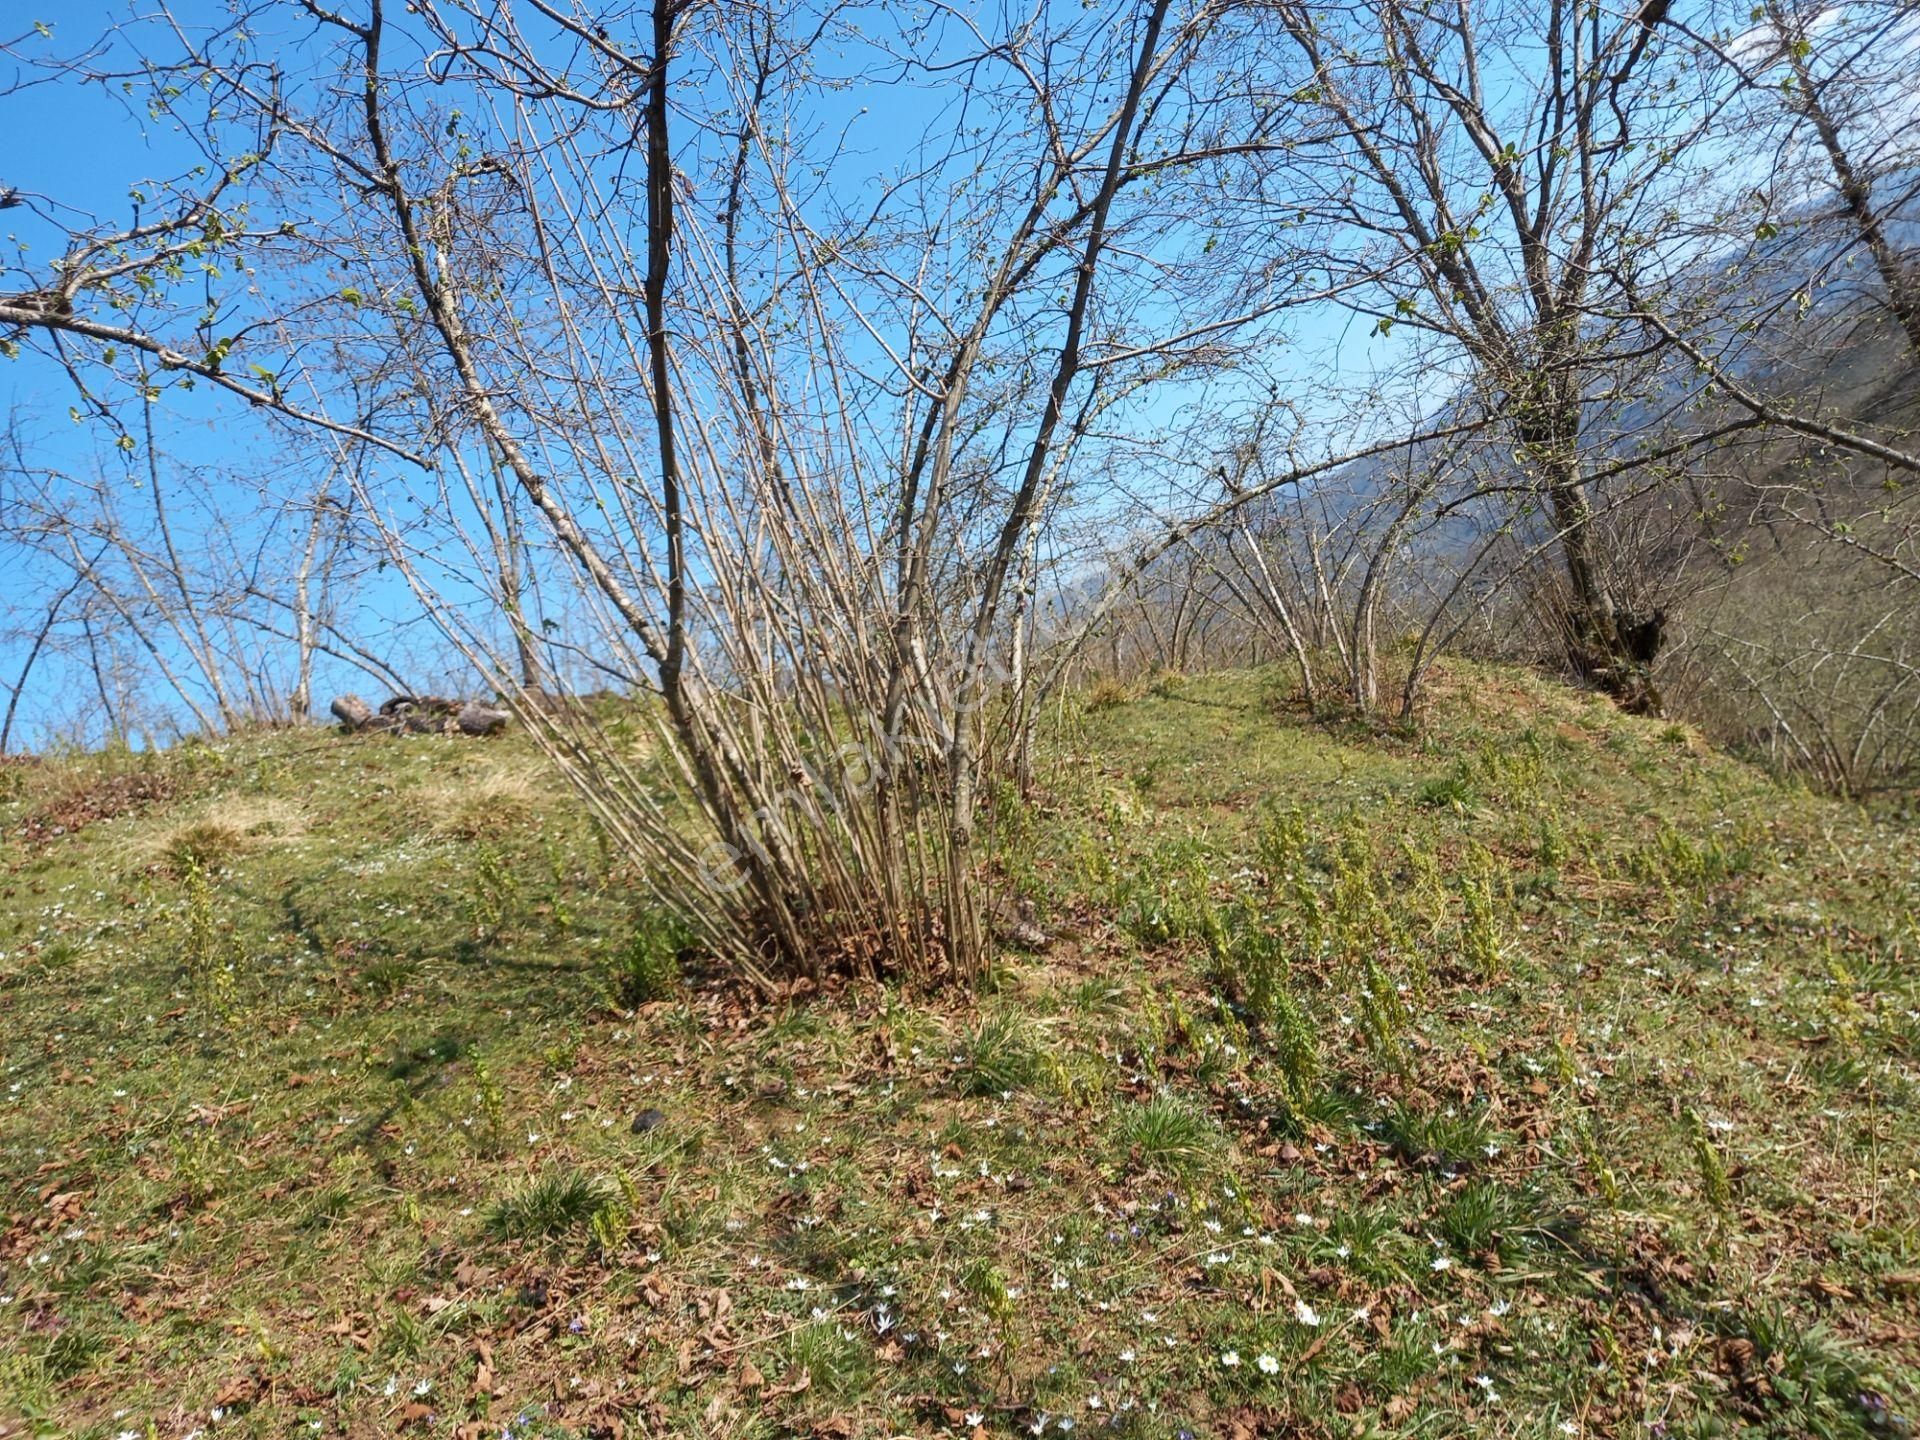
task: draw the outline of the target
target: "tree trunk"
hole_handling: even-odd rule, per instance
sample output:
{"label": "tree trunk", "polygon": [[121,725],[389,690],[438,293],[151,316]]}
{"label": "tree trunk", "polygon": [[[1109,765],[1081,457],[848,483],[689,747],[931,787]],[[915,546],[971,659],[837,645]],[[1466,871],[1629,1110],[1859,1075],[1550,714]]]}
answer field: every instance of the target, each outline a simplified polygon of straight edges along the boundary
{"label": "tree trunk", "polygon": [[366,729],[375,724],[377,720],[376,712],[360,696],[349,693],[337,697],[331,702],[330,711],[348,731],[358,731]]}
{"label": "tree trunk", "polygon": [[311,577],[327,504],[325,493],[316,497],[301,562],[295,577],[295,607],[296,683],[288,704],[291,721],[304,725],[311,717],[313,660],[317,643],[311,599]]}

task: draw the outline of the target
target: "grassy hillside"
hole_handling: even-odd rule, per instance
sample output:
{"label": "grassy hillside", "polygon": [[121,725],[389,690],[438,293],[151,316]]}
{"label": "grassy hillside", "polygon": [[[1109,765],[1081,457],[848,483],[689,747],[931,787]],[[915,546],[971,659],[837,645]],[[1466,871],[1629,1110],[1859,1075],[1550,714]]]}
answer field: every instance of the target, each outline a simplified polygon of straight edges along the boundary
{"label": "grassy hillside", "polygon": [[10,1435],[933,1436],[1906,1434],[1920,1398],[1919,844],[1911,825],[1782,789],[1689,736],[1521,674],[1454,666],[1419,737],[1328,731],[1274,706],[1266,676],[1199,677],[1065,717],[1045,756],[1044,794],[999,815],[1003,886],[1033,896],[1051,944],[1006,957],[984,997],[847,989],[759,1007],[700,980],[634,1012],[609,1005],[609,973],[646,978],[658,928],[523,742],[274,734],[154,756],[81,756],[0,771],[0,1432]]}

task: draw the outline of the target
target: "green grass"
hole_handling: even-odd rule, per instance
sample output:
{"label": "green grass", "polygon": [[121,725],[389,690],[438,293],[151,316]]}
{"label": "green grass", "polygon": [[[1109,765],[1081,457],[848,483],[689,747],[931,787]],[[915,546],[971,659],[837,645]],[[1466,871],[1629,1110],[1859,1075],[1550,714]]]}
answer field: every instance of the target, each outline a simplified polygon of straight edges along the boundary
{"label": "green grass", "polygon": [[1131,1164],[1176,1177],[1188,1176],[1204,1171],[1220,1152],[1222,1137],[1214,1122],[1187,1102],[1169,1095],[1158,1095],[1138,1105],[1120,1108],[1115,1118],[1114,1137],[1124,1159]]}
{"label": "green grass", "polygon": [[569,1169],[542,1176],[514,1190],[488,1209],[487,1229],[494,1237],[507,1240],[559,1239],[588,1226],[595,1216],[615,1201],[618,1189],[604,1179]]}
{"label": "green grass", "polygon": [[993,1435],[1212,1435],[1900,1435],[1915,1413],[1920,1334],[1919,836],[1896,816],[1821,800],[1529,674],[1455,664],[1415,731],[1310,724],[1270,704],[1271,674],[1196,676],[1090,697],[1039,747],[1040,791],[1004,862],[1059,937],[1040,954],[1003,956],[991,997],[852,989],[762,1008],[686,970],[672,924],[636,908],[646,884],[611,859],[524,742],[290,734],[9,767],[0,814],[0,1434],[374,1434]]}
{"label": "green grass", "polygon": [[981,1019],[963,1034],[956,1060],[956,1071],[962,1093],[971,1096],[1005,1096],[1031,1082],[1036,1071],[1036,1058],[1031,1026],[1019,1013],[1009,1010],[1000,1010]]}

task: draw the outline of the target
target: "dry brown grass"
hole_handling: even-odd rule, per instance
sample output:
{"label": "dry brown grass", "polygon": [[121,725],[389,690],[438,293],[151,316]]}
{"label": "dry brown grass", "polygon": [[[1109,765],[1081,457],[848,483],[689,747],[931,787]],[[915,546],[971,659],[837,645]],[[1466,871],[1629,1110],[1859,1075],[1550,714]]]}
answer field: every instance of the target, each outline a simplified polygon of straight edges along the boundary
{"label": "dry brown grass", "polygon": [[165,816],[129,835],[126,844],[129,868],[142,872],[157,871],[178,877],[196,864],[206,870],[216,870],[247,853],[296,841],[306,834],[310,824],[303,808],[283,798],[227,794],[191,806],[184,812]]}
{"label": "dry brown grass", "polygon": [[526,825],[556,784],[542,759],[518,749],[511,754],[478,756],[445,775],[435,774],[410,792],[426,827],[439,834],[470,840],[509,833]]}

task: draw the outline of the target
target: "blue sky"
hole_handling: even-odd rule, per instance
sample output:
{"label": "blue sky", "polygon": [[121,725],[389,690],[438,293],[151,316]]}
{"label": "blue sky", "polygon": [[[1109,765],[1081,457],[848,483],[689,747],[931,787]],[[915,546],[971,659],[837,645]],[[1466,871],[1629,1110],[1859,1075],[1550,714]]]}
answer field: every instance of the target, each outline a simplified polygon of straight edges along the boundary
{"label": "blue sky", "polygon": [[[58,197],[77,211],[62,216],[78,227],[89,213],[104,225],[124,224],[134,216],[128,188],[142,178],[176,176],[200,157],[176,132],[91,87],[44,85],[0,96],[0,131],[30,138],[5,158],[0,184]],[[261,483],[271,492],[311,486],[316,474],[314,455],[297,455],[240,402],[204,388],[191,395],[166,391],[161,446],[171,463],[199,471],[193,490],[209,526],[254,503]],[[1405,330],[1383,340],[1367,322],[1330,305],[1294,312],[1286,320],[1293,344],[1268,356],[1266,366],[1284,398],[1305,405],[1309,419],[1326,420],[1338,413],[1324,397],[1338,390],[1352,394],[1400,366],[1410,354]],[[0,404],[35,463],[107,479],[135,494],[143,482],[144,456],[123,454],[100,425],[74,425],[68,418],[72,385],[52,364],[28,359],[0,365]],[[846,126],[850,149],[835,178],[843,198],[855,198],[927,133],[950,123],[948,94],[936,82],[869,90],[857,84],[818,99],[810,118],[831,130]],[[396,636],[422,655],[433,645],[405,588],[390,578],[367,585],[353,627],[376,641]],[[1182,386],[1162,391],[1141,416],[1149,429],[1195,406],[1224,406],[1228,415],[1265,394],[1265,375],[1257,385],[1206,392]],[[1431,413],[1447,402],[1456,386],[1452,372],[1430,372],[1359,424],[1403,424],[1411,411]],[[125,6],[75,0],[46,16],[62,49],[104,30]],[[29,704],[31,725],[41,727],[67,719],[78,678],[55,668],[37,683]],[[19,566],[0,573],[0,609],[15,612],[42,604],[56,578],[49,572]],[[0,214],[0,224],[29,246],[28,260],[46,260],[58,235],[18,207]],[[228,10],[216,0],[182,0],[174,9],[189,22],[223,22]],[[1326,451],[1341,451],[1376,437],[1331,429],[1318,441]],[[0,638],[0,677],[11,683],[22,647]],[[1118,530],[1146,518],[1116,497],[1110,514]],[[870,54],[837,57],[854,74],[873,59]],[[348,682],[338,669],[322,676],[322,704],[329,686]],[[183,504],[181,524],[195,523]]]}
{"label": "blue sky", "polygon": [[[152,121],[138,106],[95,87],[44,83],[0,97],[0,129],[35,139],[9,156],[0,183],[62,202],[58,218],[77,229],[126,225],[136,214],[129,192],[140,181],[178,176],[202,158],[168,120]],[[160,444],[170,475],[191,468],[199,477],[174,507],[174,523],[189,539],[257,503],[256,482],[279,488],[312,484],[312,462],[290,466],[279,437],[234,399],[203,388],[192,394],[169,388],[158,409]],[[117,450],[112,432],[95,422],[76,425],[68,416],[75,399],[69,378],[50,363],[31,357],[0,365],[0,413],[8,414],[32,464],[104,480],[131,501],[145,484],[145,455]],[[950,98],[938,81],[871,91],[857,85],[820,97],[810,118],[829,130],[845,127],[849,145],[838,183],[862,187],[912,151],[920,136],[952,123]],[[416,606],[402,585],[391,577],[365,585],[353,629],[379,645],[396,636],[418,651],[434,648]],[[1322,379],[1327,365],[1365,366],[1398,347],[1366,336],[1366,325],[1333,310],[1305,318],[1305,335]],[[69,720],[83,677],[57,661],[45,661],[23,704],[25,734]],[[78,0],[44,16],[53,32],[50,45],[64,51],[108,29],[126,6]],[[56,566],[14,565],[0,575],[0,608],[31,615],[66,577]],[[24,244],[28,266],[58,253],[60,233],[23,207],[3,212],[12,245]],[[225,21],[227,8],[210,0],[188,0],[174,9],[186,23]],[[0,673],[10,685],[24,650],[23,642],[0,640]],[[1152,411],[1171,419],[1177,408],[1196,399],[1194,392],[1174,390],[1152,402]],[[322,703],[330,685],[369,684],[323,662]],[[873,57],[840,53],[837,62],[856,70]],[[23,278],[17,270],[0,291]]]}

